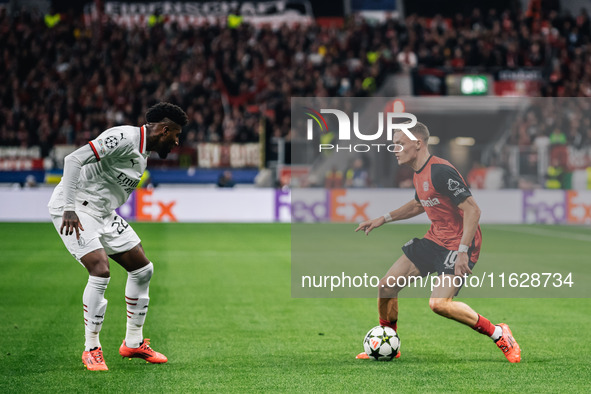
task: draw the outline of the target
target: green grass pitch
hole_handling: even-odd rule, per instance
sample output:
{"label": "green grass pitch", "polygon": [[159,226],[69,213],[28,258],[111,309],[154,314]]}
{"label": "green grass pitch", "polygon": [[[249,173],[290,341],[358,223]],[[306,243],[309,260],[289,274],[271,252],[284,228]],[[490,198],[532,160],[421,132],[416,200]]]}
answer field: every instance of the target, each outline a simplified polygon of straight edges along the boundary
{"label": "green grass pitch", "polygon": [[[122,360],[117,353],[125,332],[124,290],[126,275],[122,268],[112,262],[112,277],[106,296],[109,301],[101,340],[109,372],[85,372],[80,359],[83,348],[82,295],[88,273],[69,255],[50,223],[4,224],[0,227],[0,392],[178,392],[211,391],[420,392],[453,391],[492,392],[588,392],[591,375],[589,330],[591,326],[590,299],[470,299],[469,305],[495,322],[508,322],[522,348],[523,363],[510,365],[492,342],[468,328],[431,313],[427,299],[400,299],[399,333],[402,341],[402,358],[388,363],[354,360],[366,331],[377,323],[376,299],[302,299],[290,298],[290,225],[278,224],[133,224],[156,270],[151,285],[150,311],[144,332],[155,349],[170,357],[167,365],[150,365],[140,360]],[[589,228],[575,227],[544,227],[539,234],[521,237],[518,232],[511,232],[512,246],[506,244],[508,226],[483,226],[485,240],[481,260],[488,254],[502,260],[504,253],[531,263],[547,257],[554,246],[558,251],[568,241],[570,254],[589,257]],[[387,230],[403,239],[424,234],[425,226],[397,225]],[[545,246],[537,253],[536,243]],[[576,234],[575,241],[569,241],[570,234]],[[384,273],[391,262],[384,261]]]}

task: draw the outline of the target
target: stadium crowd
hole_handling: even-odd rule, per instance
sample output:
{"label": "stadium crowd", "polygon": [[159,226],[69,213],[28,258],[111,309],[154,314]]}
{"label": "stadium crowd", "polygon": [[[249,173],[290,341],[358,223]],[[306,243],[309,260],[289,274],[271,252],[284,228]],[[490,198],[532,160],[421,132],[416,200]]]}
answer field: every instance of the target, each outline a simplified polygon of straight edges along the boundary
{"label": "stadium crowd", "polygon": [[[547,188],[563,188],[565,184],[564,177],[576,170],[591,168],[591,111],[591,101],[569,98],[547,98],[543,99],[535,99],[527,109],[521,112],[513,124],[508,135],[507,143],[500,146],[500,156],[494,161],[507,169],[510,162],[511,149],[518,148],[520,166],[522,173],[539,174],[539,162],[541,158],[542,152],[548,152],[549,156],[547,160],[548,164],[544,180],[538,179],[538,183]],[[522,188],[534,187],[525,183],[517,185]]]}
{"label": "stadium crowd", "polygon": [[572,100],[564,98],[557,99],[535,100],[532,106],[522,113],[520,115],[514,124],[508,141],[510,146],[545,148],[543,147],[568,145],[578,149],[591,147],[591,103],[587,100]]}
{"label": "stadium crowd", "polygon": [[25,12],[12,16],[0,8],[0,146],[40,146],[45,157],[54,144],[83,144],[110,126],[123,123],[142,124],[144,111],[156,101],[167,100],[185,108],[190,119],[181,143],[188,145],[198,141],[257,141],[261,115],[270,118],[273,136],[290,137],[290,96],[367,96],[380,86],[387,74],[419,67],[445,67],[459,70],[477,67],[483,69],[529,67],[541,67],[545,80],[540,94],[550,96],[591,96],[591,35],[589,18],[585,10],[575,17],[553,11],[544,16],[521,13],[474,10],[470,15],[458,15],[449,21],[439,17],[428,19],[412,15],[401,22],[390,20],[374,26],[357,19],[349,19],[342,28],[329,28],[316,25],[257,29],[247,23],[235,28],[206,25],[190,30],[181,30],[174,25],[127,29],[108,22],[95,26],[86,26],[81,18],[64,15],[59,23],[48,26],[41,15]]}

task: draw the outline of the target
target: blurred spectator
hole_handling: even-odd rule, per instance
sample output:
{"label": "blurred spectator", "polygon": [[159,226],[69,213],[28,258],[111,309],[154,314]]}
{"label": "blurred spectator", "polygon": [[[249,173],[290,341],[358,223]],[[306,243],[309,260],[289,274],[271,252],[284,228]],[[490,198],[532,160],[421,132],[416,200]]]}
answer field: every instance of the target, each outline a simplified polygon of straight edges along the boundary
{"label": "blurred spectator", "polygon": [[354,160],[352,167],[347,170],[346,175],[345,186],[348,187],[361,188],[370,186],[369,177],[369,173],[365,167],[362,159],[359,158]]}
{"label": "blurred spectator", "polygon": [[154,184],[153,184],[150,171],[146,169],[142,175],[139,182],[137,187],[139,188],[152,189],[154,188]]}
{"label": "blurred spectator", "polygon": [[23,186],[25,188],[34,188],[38,186],[38,184],[34,175],[27,175],[25,182]]}
{"label": "blurred spectator", "polygon": [[335,168],[333,168],[330,170],[325,174],[324,185],[325,188],[341,188],[344,186],[343,177],[343,172]]}
{"label": "blurred spectator", "polygon": [[231,188],[235,186],[235,182],[233,180],[232,172],[228,170],[226,170],[219,176],[217,184],[218,187],[229,188]]}
{"label": "blurred spectator", "polygon": [[416,54],[412,51],[410,45],[407,45],[402,52],[398,53],[397,59],[402,71],[407,72],[416,67],[418,63]]}
{"label": "blurred spectator", "polygon": [[467,179],[468,184],[471,189],[483,189],[485,186],[485,181],[487,168],[480,163],[476,162],[471,169],[468,174],[466,179]]}
{"label": "blurred spectator", "polygon": [[55,13],[52,7],[49,11],[44,17],[44,21],[45,23],[48,28],[52,28],[57,25],[60,21],[61,20],[61,16],[59,13]]}
{"label": "blurred spectator", "polygon": [[546,189],[562,189],[564,186],[564,181],[565,171],[560,162],[557,158],[553,158],[550,165],[547,170],[546,176],[546,180],[545,185]]}
{"label": "blurred spectator", "polygon": [[545,149],[547,149],[550,145],[550,139],[547,135],[546,136],[542,130],[539,130],[537,134],[534,139],[533,144],[538,150]]}
{"label": "blurred spectator", "polygon": [[550,135],[549,140],[550,138],[550,144],[553,145],[566,145],[567,143],[567,138],[564,132],[562,132],[559,128],[555,128]]}

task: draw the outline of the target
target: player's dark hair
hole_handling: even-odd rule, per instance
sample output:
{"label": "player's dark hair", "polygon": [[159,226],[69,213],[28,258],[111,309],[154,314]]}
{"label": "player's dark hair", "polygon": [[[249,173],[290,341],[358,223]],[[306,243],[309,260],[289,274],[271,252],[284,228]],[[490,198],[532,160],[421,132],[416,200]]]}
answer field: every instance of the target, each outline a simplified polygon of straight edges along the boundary
{"label": "player's dark hair", "polygon": [[146,120],[150,123],[157,123],[162,121],[166,118],[172,121],[182,127],[188,123],[188,118],[185,112],[181,108],[176,105],[169,103],[165,102],[161,102],[149,108],[146,114]]}
{"label": "player's dark hair", "polygon": [[416,137],[420,139],[427,145],[430,135],[429,131],[426,125],[420,122],[417,122],[415,126],[411,128],[409,128],[409,131]]}

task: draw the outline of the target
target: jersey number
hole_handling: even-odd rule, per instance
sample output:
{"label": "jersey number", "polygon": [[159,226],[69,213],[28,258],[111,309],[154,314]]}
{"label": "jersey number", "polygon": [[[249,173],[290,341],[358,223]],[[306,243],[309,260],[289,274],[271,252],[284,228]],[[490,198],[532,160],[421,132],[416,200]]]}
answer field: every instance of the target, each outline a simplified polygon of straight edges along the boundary
{"label": "jersey number", "polygon": [[454,268],[458,255],[458,251],[450,251],[447,255],[447,256],[443,264],[445,268],[450,269]]}
{"label": "jersey number", "polygon": [[118,234],[122,234],[129,226],[123,219],[119,217],[115,217],[115,219],[113,223],[112,222],[112,227],[114,226],[118,226],[116,230]]}

